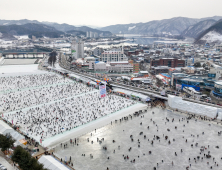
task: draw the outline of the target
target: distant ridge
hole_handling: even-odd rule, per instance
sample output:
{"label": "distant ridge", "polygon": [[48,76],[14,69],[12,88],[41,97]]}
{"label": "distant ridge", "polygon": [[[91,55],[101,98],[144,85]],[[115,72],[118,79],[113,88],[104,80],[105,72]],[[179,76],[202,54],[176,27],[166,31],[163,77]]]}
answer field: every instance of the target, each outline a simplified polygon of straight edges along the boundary
{"label": "distant ridge", "polygon": [[112,34],[111,32],[107,31],[102,31],[97,29],[91,28],[86,26],[76,27],[72,25],[66,24],[60,24],[53,22],[40,22],[36,20],[31,20],[23,19],[21,20],[0,20],[0,26],[17,25],[22,25],[32,23],[36,24],[40,24],[50,26],[55,28],[56,30],[61,31],[65,33],[69,31],[75,32],[76,34],[80,34],[84,32],[83,36],[84,35],[85,35],[87,31],[90,31],[95,32],[99,34],[103,33],[104,36],[111,36]]}
{"label": "distant ridge", "polygon": [[217,21],[220,19],[222,19],[222,16],[213,16],[215,17],[210,17],[198,19],[193,18],[181,17],[177,17],[169,19],[157,20],[152,21],[144,23],[139,23],[123,24],[113,25],[101,28],[100,30],[107,31],[109,31],[115,34],[120,34],[118,33],[125,34],[138,34],[155,35],[155,34],[159,35],[163,34],[176,35],[180,35],[183,31],[189,27],[194,25],[198,23],[199,22],[207,20],[213,20]]}

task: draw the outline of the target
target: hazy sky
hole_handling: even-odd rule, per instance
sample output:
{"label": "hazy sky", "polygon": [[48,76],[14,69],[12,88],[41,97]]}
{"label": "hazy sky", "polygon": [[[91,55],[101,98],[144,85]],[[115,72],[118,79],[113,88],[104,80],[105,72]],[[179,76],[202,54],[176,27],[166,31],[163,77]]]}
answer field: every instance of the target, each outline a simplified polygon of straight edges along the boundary
{"label": "hazy sky", "polygon": [[34,20],[55,22],[62,23],[67,23],[73,25],[81,25],[104,26],[112,25],[117,24],[122,24],[143,22],[147,22],[153,20],[167,19],[169,18],[181,16],[184,17],[197,18],[208,17],[217,15],[222,17],[222,0],[0,0],[0,19],[16,20],[21,19],[27,19]]}

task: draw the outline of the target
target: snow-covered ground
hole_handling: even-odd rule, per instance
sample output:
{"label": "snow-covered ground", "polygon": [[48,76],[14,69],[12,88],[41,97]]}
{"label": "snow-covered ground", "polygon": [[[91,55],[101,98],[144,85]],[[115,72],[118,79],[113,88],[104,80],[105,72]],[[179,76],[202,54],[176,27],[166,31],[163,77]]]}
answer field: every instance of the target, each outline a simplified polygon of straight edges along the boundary
{"label": "snow-covered ground", "polygon": [[[222,131],[222,126],[212,123],[193,119],[189,121],[185,120],[185,116],[165,109],[154,108],[147,110],[149,111],[137,117],[133,116],[132,119],[128,116],[128,120],[118,121],[96,130],[93,130],[87,134],[77,139],[78,145],[72,144],[69,141],[58,146],[54,149],[54,153],[60,158],[69,160],[70,156],[75,169],[88,170],[105,170],[107,167],[112,170],[143,170],[147,169],[150,170],[155,168],[163,170],[179,170],[188,168],[191,170],[206,170],[212,168],[217,170],[221,169],[221,159],[222,155],[221,150],[222,146],[221,137],[217,132]],[[206,158],[207,153],[210,152],[211,158]],[[71,142],[75,142],[75,137],[73,137]],[[64,144],[68,145],[64,150]],[[169,136],[166,141],[165,136]],[[134,158],[135,162],[133,163]]]}
{"label": "snow-covered ground", "polygon": [[137,27],[135,26],[131,26],[133,27],[129,27],[128,30],[129,31]]}
{"label": "snow-covered ground", "polygon": [[209,43],[216,42],[220,41],[218,42],[222,42],[222,35],[215,31],[211,31],[209,32],[205,35],[203,35],[205,36],[201,38],[201,40],[205,40]]}
{"label": "snow-covered ground", "polygon": [[14,37],[20,40],[23,39],[29,39],[28,35],[16,36],[14,34]]}
{"label": "snow-covered ground", "polygon": [[0,69],[0,77],[4,77],[8,75],[21,75],[21,73],[29,74],[46,73],[48,72],[38,70],[38,65],[36,64],[32,64],[30,65],[9,65],[1,66]]}

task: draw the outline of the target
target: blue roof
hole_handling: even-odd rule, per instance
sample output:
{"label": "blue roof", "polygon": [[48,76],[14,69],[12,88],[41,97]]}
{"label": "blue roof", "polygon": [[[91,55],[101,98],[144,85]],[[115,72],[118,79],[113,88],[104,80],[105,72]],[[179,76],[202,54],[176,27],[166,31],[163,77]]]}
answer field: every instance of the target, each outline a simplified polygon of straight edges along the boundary
{"label": "blue roof", "polygon": [[162,73],[160,74],[166,77],[171,77],[171,76],[165,73]]}

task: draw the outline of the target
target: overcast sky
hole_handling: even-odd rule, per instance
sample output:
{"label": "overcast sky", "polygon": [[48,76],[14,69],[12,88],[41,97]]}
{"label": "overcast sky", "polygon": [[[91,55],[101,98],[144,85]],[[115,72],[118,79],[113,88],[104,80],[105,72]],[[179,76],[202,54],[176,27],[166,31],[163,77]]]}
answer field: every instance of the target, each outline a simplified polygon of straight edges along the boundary
{"label": "overcast sky", "polygon": [[72,25],[80,25],[105,26],[117,24],[122,24],[143,22],[147,22],[153,20],[158,20],[181,16],[183,17],[198,18],[214,16],[222,16],[222,0],[0,0],[0,19],[16,20],[21,19],[25,19],[54,22],[71,24]]}

